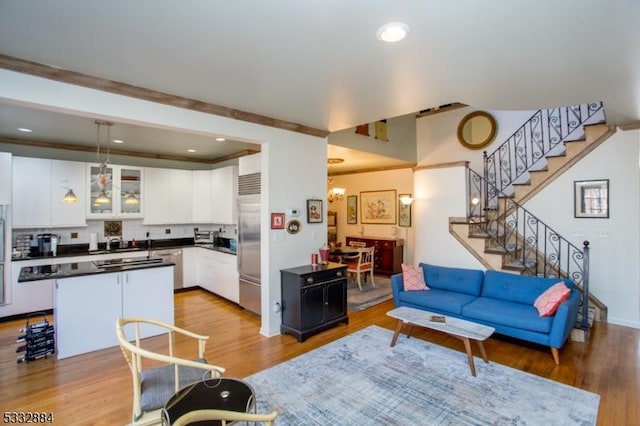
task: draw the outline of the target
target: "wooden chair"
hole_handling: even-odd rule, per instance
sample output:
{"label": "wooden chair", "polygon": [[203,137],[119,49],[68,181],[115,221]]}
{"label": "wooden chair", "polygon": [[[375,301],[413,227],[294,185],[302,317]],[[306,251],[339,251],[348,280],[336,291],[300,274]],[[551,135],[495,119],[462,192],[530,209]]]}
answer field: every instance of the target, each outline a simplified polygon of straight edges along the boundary
{"label": "wooden chair", "polygon": [[[374,274],[374,255],[375,247],[363,247],[358,249],[358,255],[356,256],[343,258],[343,259],[347,265],[347,273],[355,273],[358,287],[362,292],[361,275],[364,273],[369,273],[371,278],[371,284],[375,289]],[[366,280],[366,274],[365,276],[365,282]]]}
{"label": "wooden chair", "polygon": [[[137,425],[159,424],[161,417],[161,410],[169,398],[182,387],[205,378],[220,377],[226,369],[214,365],[208,364],[204,358],[205,347],[208,336],[199,335],[160,321],[142,318],[117,318],[116,323],[116,332],[121,349],[132,373],[133,389],[133,405],[132,424]],[[153,326],[165,329],[168,337],[168,346],[166,354],[156,352],[143,348],[140,333],[140,326],[145,327]],[[196,347],[193,360],[174,357],[174,334],[180,336],[180,339],[194,340]],[[152,367],[143,369],[143,360],[147,360]],[[127,336],[127,331],[134,336]],[[158,341],[154,339],[154,344]]]}
{"label": "wooden chair", "polygon": [[220,410],[197,410],[185,414],[173,422],[172,426],[182,426],[201,421],[214,420],[219,420],[223,426],[227,425],[227,422],[258,422],[263,423],[266,425],[273,425],[278,413],[275,411],[269,414],[257,414]]}

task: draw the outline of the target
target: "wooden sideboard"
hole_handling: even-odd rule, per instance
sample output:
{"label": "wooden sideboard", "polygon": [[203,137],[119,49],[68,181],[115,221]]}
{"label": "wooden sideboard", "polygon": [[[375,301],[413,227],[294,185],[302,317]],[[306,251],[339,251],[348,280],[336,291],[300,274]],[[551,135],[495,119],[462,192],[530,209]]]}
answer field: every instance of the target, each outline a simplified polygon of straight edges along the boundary
{"label": "wooden sideboard", "polygon": [[346,236],[346,242],[347,246],[352,242],[358,242],[363,243],[368,247],[375,247],[374,260],[374,273],[384,275],[390,275],[402,272],[401,265],[403,261],[403,257],[404,239],[385,238],[383,237]]}

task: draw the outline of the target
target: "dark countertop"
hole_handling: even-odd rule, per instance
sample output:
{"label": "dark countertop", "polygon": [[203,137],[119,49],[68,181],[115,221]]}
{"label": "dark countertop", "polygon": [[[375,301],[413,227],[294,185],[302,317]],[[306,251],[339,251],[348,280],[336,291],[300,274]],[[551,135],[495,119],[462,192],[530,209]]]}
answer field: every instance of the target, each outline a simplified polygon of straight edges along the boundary
{"label": "dark countertop", "polygon": [[21,268],[20,273],[18,278],[18,282],[25,282],[42,280],[66,278],[80,276],[119,272],[160,267],[174,266],[175,263],[167,261],[160,257],[151,257],[143,256],[134,258],[102,260],[46,265],[25,267]]}
{"label": "dark countertop", "polygon": [[[102,243],[98,245],[98,250],[94,251],[89,251],[89,244],[59,245],[57,256],[47,256],[33,255],[17,257],[13,257],[11,261],[17,261],[41,259],[52,259],[74,257],[91,255],[138,252],[142,254],[147,254],[148,250],[146,241],[142,242],[137,241],[137,247],[131,247],[106,250],[106,246]],[[178,238],[174,239],[151,240],[151,250],[156,250],[166,248],[200,247],[229,254],[236,255],[236,252],[223,247],[218,247],[211,244],[194,244],[194,238]]]}

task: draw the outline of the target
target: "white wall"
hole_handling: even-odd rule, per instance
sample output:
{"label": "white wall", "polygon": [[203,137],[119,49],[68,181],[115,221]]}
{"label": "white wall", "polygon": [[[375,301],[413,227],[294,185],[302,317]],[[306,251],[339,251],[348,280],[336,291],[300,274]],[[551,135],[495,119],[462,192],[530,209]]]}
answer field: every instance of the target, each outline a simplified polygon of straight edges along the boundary
{"label": "white wall", "polygon": [[[329,204],[328,210],[337,211],[338,242],[345,244],[347,236],[363,236],[397,238],[411,239],[412,228],[400,227],[396,225],[362,224],[360,209],[361,211],[360,191],[391,190],[396,190],[396,196],[407,193],[412,195],[413,181],[413,173],[411,168],[335,176],[334,181],[334,186],[346,188],[345,199]],[[358,196],[358,205],[357,224],[347,224],[347,196]],[[404,255],[406,263],[412,258],[412,247],[406,246]]]}
{"label": "white wall", "polygon": [[[619,131],[528,202],[525,207],[577,246],[581,247],[584,240],[590,240],[591,253],[590,276],[591,292],[608,306],[610,322],[640,328],[640,172],[639,168],[640,130],[624,132]],[[458,169],[427,169],[414,174],[414,188],[417,198],[414,204],[415,229],[417,234],[415,263],[422,261],[454,266],[479,265],[477,261],[461,252],[445,225],[448,215],[465,216],[464,205],[458,205],[463,182]],[[482,171],[482,152],[465,149],[458,143],[456,133],[458,121],[473,109],[465,108],[419,119],[417,127],[418,151],[418,165],[430,165],[465,160],[470,162],[471,168],[478,172]],[[588,179],[610,179],[610,199],[611,217],[607,219],[575,219],[573,208],[573,181]],[[485,149],[490,154],[532,115],[533,111],[512,112],[490,111],[498,122],[498,134],[495,141]]]}
{"label": "white wall", "polygon": [[355,128],[351,128],[331,133],[328,138],[330,144],[352,149],[359,150],[398,159],[414,162],[416,161],[416,123],[415,114],[410,114],[388,119],[387,120],[387,142],[375,139],[375,128],[373,123],[369,123],[369,136],[360,135],[355,133]]}
{"label": "white wall", "polygon": [[326,139],[301,134],[241,121],[108,93],[5,70],[0,70],[0,98],[7,102],[81,115],[91,119],[105,119],[116,122],[125,122],[214,135],[227,135],[231,138],[263,144],[262,169],[263,204],[261,209],[263,226],[262,265],[262,289],[263,309],[261,333],[265,335],[279,334],[280,314],[274,313],[272,308],[280,299],[280,269],[309,263],[310,253],[315,252],[324,239],[314,238],[318,235],[326,235],[326,221],[312,226],[304,226],[296,238],[286,238],[282,241],[273,242],[269,237],[270,212],[281,212],[292,205],[301,208],[305,205],[306,199],[315,196],[323,197],[326,192]]}
{"label": "white wall", "polygon": [[[639,170],[640,142],[640,131],[619,131],[615,134],[528,202],[524,206],[579,248],[586,239],[590,244],[590,291],[609,308],[608,322],[640,328],[640,174]],[[610,215],[609,219],[574,218],[574,180],[609,179]]]}

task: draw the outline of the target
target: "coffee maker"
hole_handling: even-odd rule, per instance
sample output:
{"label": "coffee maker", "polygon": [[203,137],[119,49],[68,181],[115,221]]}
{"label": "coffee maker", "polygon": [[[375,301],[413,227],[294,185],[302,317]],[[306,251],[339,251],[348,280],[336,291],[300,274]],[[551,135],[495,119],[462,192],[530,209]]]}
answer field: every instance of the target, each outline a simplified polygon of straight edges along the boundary
{"label": "coffee maker", "polygon": [[38,254],[41,256],[56,256],[57,252],[57,248],[59,241],[59,236],[55,234],[47,233],[45,234],[37,234],[36,240],[37,238]]}

